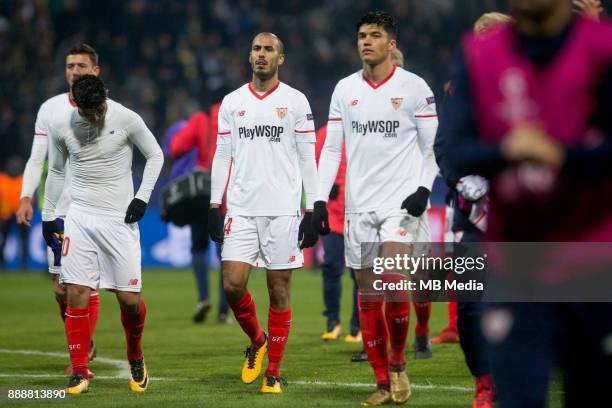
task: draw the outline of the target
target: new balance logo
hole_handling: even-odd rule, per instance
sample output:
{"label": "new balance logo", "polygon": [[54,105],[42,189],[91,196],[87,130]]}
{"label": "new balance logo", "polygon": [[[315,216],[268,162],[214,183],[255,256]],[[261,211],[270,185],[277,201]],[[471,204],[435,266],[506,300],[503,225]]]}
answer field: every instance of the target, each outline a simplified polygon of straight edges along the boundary
{"label": "new balance logo", "polygon": [[139,280],[134,278],[134,279],[129,280],[128,285],[130,286],[134,286],[138,284]]}
{"label": "new balance logo", "polygon": [[289,263],[293,263],[294,262],[296,258],[295,256],[291,256],[289,259]]}
{"label": "new balance logo", "polygon": [[358,104],[358,100],[356,99],[355,99],[351,101],[350,106],[356,106]]}
{"label": "new balance logo", "polygon": [[244,116],[246,112],[245,110],[240,110],[242,111],[238,111],[237,114],[238,117],[242,117]]}

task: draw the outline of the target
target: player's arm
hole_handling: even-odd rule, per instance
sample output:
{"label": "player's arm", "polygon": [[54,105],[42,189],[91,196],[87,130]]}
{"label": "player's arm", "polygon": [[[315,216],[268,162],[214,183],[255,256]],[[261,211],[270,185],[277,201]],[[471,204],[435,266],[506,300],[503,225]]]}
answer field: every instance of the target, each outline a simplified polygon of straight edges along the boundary
{"label": "player's arm", "polygon": [[60,256],[63,239],[63,223],[56,220],[55,211],[58,202],[63,192],[65,180],[65,168],[68,155],[68,151],[64,142],[53,128],[49,127],[47,136],[49,145],[48,154],[48,173],[45,188],[45,197],[42,215],[42,228],[43,236],[47,245],[51,248],[56,258]]}
{"label": "player's arm", "polygon": [[294,130],[299,163],[302,177],[303,186],[306,198],[306,211],[299,227],[298,239],[301,249],[311,247],[315,245],[318,239],[318,235],[315,230],[312,220],[313,210],[313,206],[316,196],[318,180],[317,176],[316,155],[315,151],[316,135],[314,127],[314,120],[310,106],[306,98],[302,95],[302,99],[298,104],[296,111],[296,121]]}
{"label": "player's arm", "polygon": [[30,226],[30,222],[32,218],[33,210],[31,202],[34,194],[40,182],[48,150],[48,138],[49,130],[45,119],[45,115],[42,106],[38,113],[35,125],[35,129],[31,152],[25,167],[22,184],[19,207],[16,214],[17,224]]}
{"label": "player's arm", "polygon": [[337,86],[333,93],[330,105],[328,122],[325,141],[319,161],[318,174],[319,180],[317,198],[314,204],[314,209],[313,222],[318,233],[324,235],[328,234],[330,230],[326,204],[329,198],[330,192],[335,181],[342,156],[343,138],[342,112],[339,92]]}
{"label": "player's arm", "polygon": [[232,158],[231,133],[231,127],[230,123],[231,117],[227,100],[224,99],[220,108],[218,116],[218,125],[216,150],[213,159],[211,173],[211,192],[208,229],[212,240],[218,243],[223,243],[223,219],[220,209],[230,173]]}
{"label": "player's arm", "polygon": [[434,148],[434,142],[438,125],[438,119],[436,109],[435,99],[433,93],[427,84],[421,79],[414,107],[414,118],[417,129],[417,140],[423,159],[423,165],[419,179],[419,185],[416,191],[407,197],[402,203],[401,208],[406,209],[409,214],[416,217],[420,217],[427,208],[433,184],[439,170],[435,159]]}
{"label": "player's arm", "polygon": [[146,163],[144,168],[142,181],[138,190],[133,200],[129,205],[126,213],[125,222],[130,223],[139,221],[144,215],[149,200],[154,187],[156,183],[164,161],[163,153],[157,141],[142,119],[138,116],[134,122],[128,128],[128,138],[138,149],[146,159]]}

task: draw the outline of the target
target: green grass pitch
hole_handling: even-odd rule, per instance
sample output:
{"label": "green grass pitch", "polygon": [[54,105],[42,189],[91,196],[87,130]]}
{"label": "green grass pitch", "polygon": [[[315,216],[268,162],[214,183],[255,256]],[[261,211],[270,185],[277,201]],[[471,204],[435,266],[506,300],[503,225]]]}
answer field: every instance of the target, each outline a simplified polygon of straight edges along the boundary
{"label": "green grass pitch", "polygon": [[[99,378],[92,380],[90,393],[58,401],[49,400],[34,402],[7,400],[7,389],[61,389],[67,382],[64,371],[68,363],[65,336],[49,280],[43,273],[0,273],[0,405],[17,407],[55,405],[66,407],[176,407],[180,406],[209,407],[355,407],[374,390],[373,375],[368,363],[351,363],[348,358],[361,347],[340,341],[326,343],[320,340],[324,324],[320,273],[310,270],[301,270],[294,273],[292,281],[292,328],[282,365],[282,375],[288,382],[282,395],[258,395],[261,379],[250,385],[241,384],[240,371],[247,339],[235,322],[226,326],[216,324],[216,290],[211,290],[215,306],[204,325],[195,325],[190,320],[196,297],[193,275],[187,270],[144,270],[143,276],[147,315],[143,347],[151,379],[147,393],[140,395],[132,393],[121,371],[126,352],[117,302],[111,293],[101,293],[100,316],[95,336],[99,358],[89,366]],[[411,317],[411,334],[407,349],[409,378],[413,384],[413,395],[406,405],[412,407],[471,407],[473,383],[458,345],[433,345],[434,359],[414,361],[412,349],[415,317]],[[264,271],[258,270],[252,273],[249,287],[255,299],[261,324],[266,328],[268,303]],[[446,305],[434,303],[430,329],[433,336],[446,324]],[[345,273],[342,311],[344,335],[349,321],[351,282]],[[551,406],[559,406],[559,386],[554,383]],[[218,288],[217,273],[211,273],[211,288]],[[25,350],[20,355],[15,350]]]}

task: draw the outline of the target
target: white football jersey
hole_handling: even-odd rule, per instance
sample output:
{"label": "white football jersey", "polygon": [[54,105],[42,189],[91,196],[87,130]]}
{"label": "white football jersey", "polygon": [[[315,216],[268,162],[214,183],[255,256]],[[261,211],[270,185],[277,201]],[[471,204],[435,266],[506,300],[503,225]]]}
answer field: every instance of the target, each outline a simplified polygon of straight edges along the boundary
{"label": "white football jersey", "polygon": [[254,91],[250,84],[246,84],[225,97],[220,108],[218,126],[218,145],[231,143],[232,159],[232,166],[227,195],[227,203],[228,215],[265,216],[299,215],[302,192],[302,178],[297,147],[297,143],[304,142],[315,143],[315,134],[313,116],[308,102],[304,94],[280,81],[275,87],[262,95]]}
{"label": "white football jersey", "polygon": [[[403,200],[422,185],[430,189],[438,170],[433,157],[433,139],[438,123],[433,92],[422,78],[399,67],[394,67],[388,77],[376,85],[365,78],[361,70],[339,81],[332,95],[329,114],[326,143],[334,143],[329,136],[332,132],[341,132],[344,138],[347,160],[346,183],[346,213],[363,212],[391,208],[400,208]],[[325,187],[319,186],[320,200],[327,201]],[[424,150],[428,150],[428,159],[424,160]]]}
{"label": "white football jersey", "polygon": [[[70,95],[66,92],[55,96],[49,99],[42,104],[39,110],[36,118],[32,153],[25,170],[21,196],[32,197],[39,183],[45,158],[53,153],[49,148],[49,141],[50,127],[69,123],[77,105],[70,99]],[[56,207],[56,217],[62,217],[66,215],[71,202],[70,189],[70,181],[71,177],[69,169],[66,172],[64,189]],[[39,168],[32,168],[34,166]]]}
{"label": "white football jersey", "polygon": [[74,109],[69,122],[54,124],[50,130],[50,146],[49,175],[46,186],[45,206],[43,212],[43,219],[48,220],[59,196],[55,179],[64,169],[68,156],[72,178],[71,187],[72,206],[81,210],[103,215],[124,216],[127,208],[134,196],[132,173],[133,146],[136,145],[147,161],[143,175],[143,179],[136,197],[147,203],[163,164],[163,154],[155,138],[139,115],[114,101],[107,99],[107,111],[102,125],[93,125],[79,115],[78,110]]}

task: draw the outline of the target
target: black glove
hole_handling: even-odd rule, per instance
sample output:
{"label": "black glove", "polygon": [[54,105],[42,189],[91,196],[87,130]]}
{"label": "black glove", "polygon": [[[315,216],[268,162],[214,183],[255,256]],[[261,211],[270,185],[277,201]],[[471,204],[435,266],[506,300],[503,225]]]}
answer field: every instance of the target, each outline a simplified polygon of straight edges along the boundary
{"label": "black glove", "polygon": [[126,214],[124,221],[129,224],[136,222],[142,219],[146,211],[147,203],[137,198],[134,198],[129,205]]}
{"label": "black glove", "polygon": [[54,266],[61,266],[61,253],[63,241],[64,233],[64,220],[60,218],[56,218],[55,220],[51,221],[43,221],[42,225],[43,227],[43,236],[47,245],[50,247],[54,255]]}
{"label": "black glove", "polygon": [[409,214],[415,217],[419,217],[423,214],[427,207],[429,197],[431,193],[427,188],[421,186],[412,194],[406,198],[403,202],[401,206],[402,209],[406,209]]}
{"label": "black glove", "polygon": [[213,241],[222,244],[224,239],[224,220],[219,207],[214,208],[210,208],[208,212],[208,231],[210,236]]}
{"label": "black glove", "polygon": [[329,200],[335,200],[339,195],[339,185],[335,183],[334,183],[330,191],[329,196]]}
{"label": "black glove", "polygon": [[300,249],[309,248],[315,245],[318,239],[318,236],[314,228],[312,221],[313,212],[306,212],[304,215],[299,227],[298,240],[300,244]]}
{"label": "black glove", "polygon": [[322,235],[326,235],[330,233],[330,229],[327,209],[325,201],[318,201],[314,203],[314,209],[312,217],[312,221],[314,228],[316,232]]}

